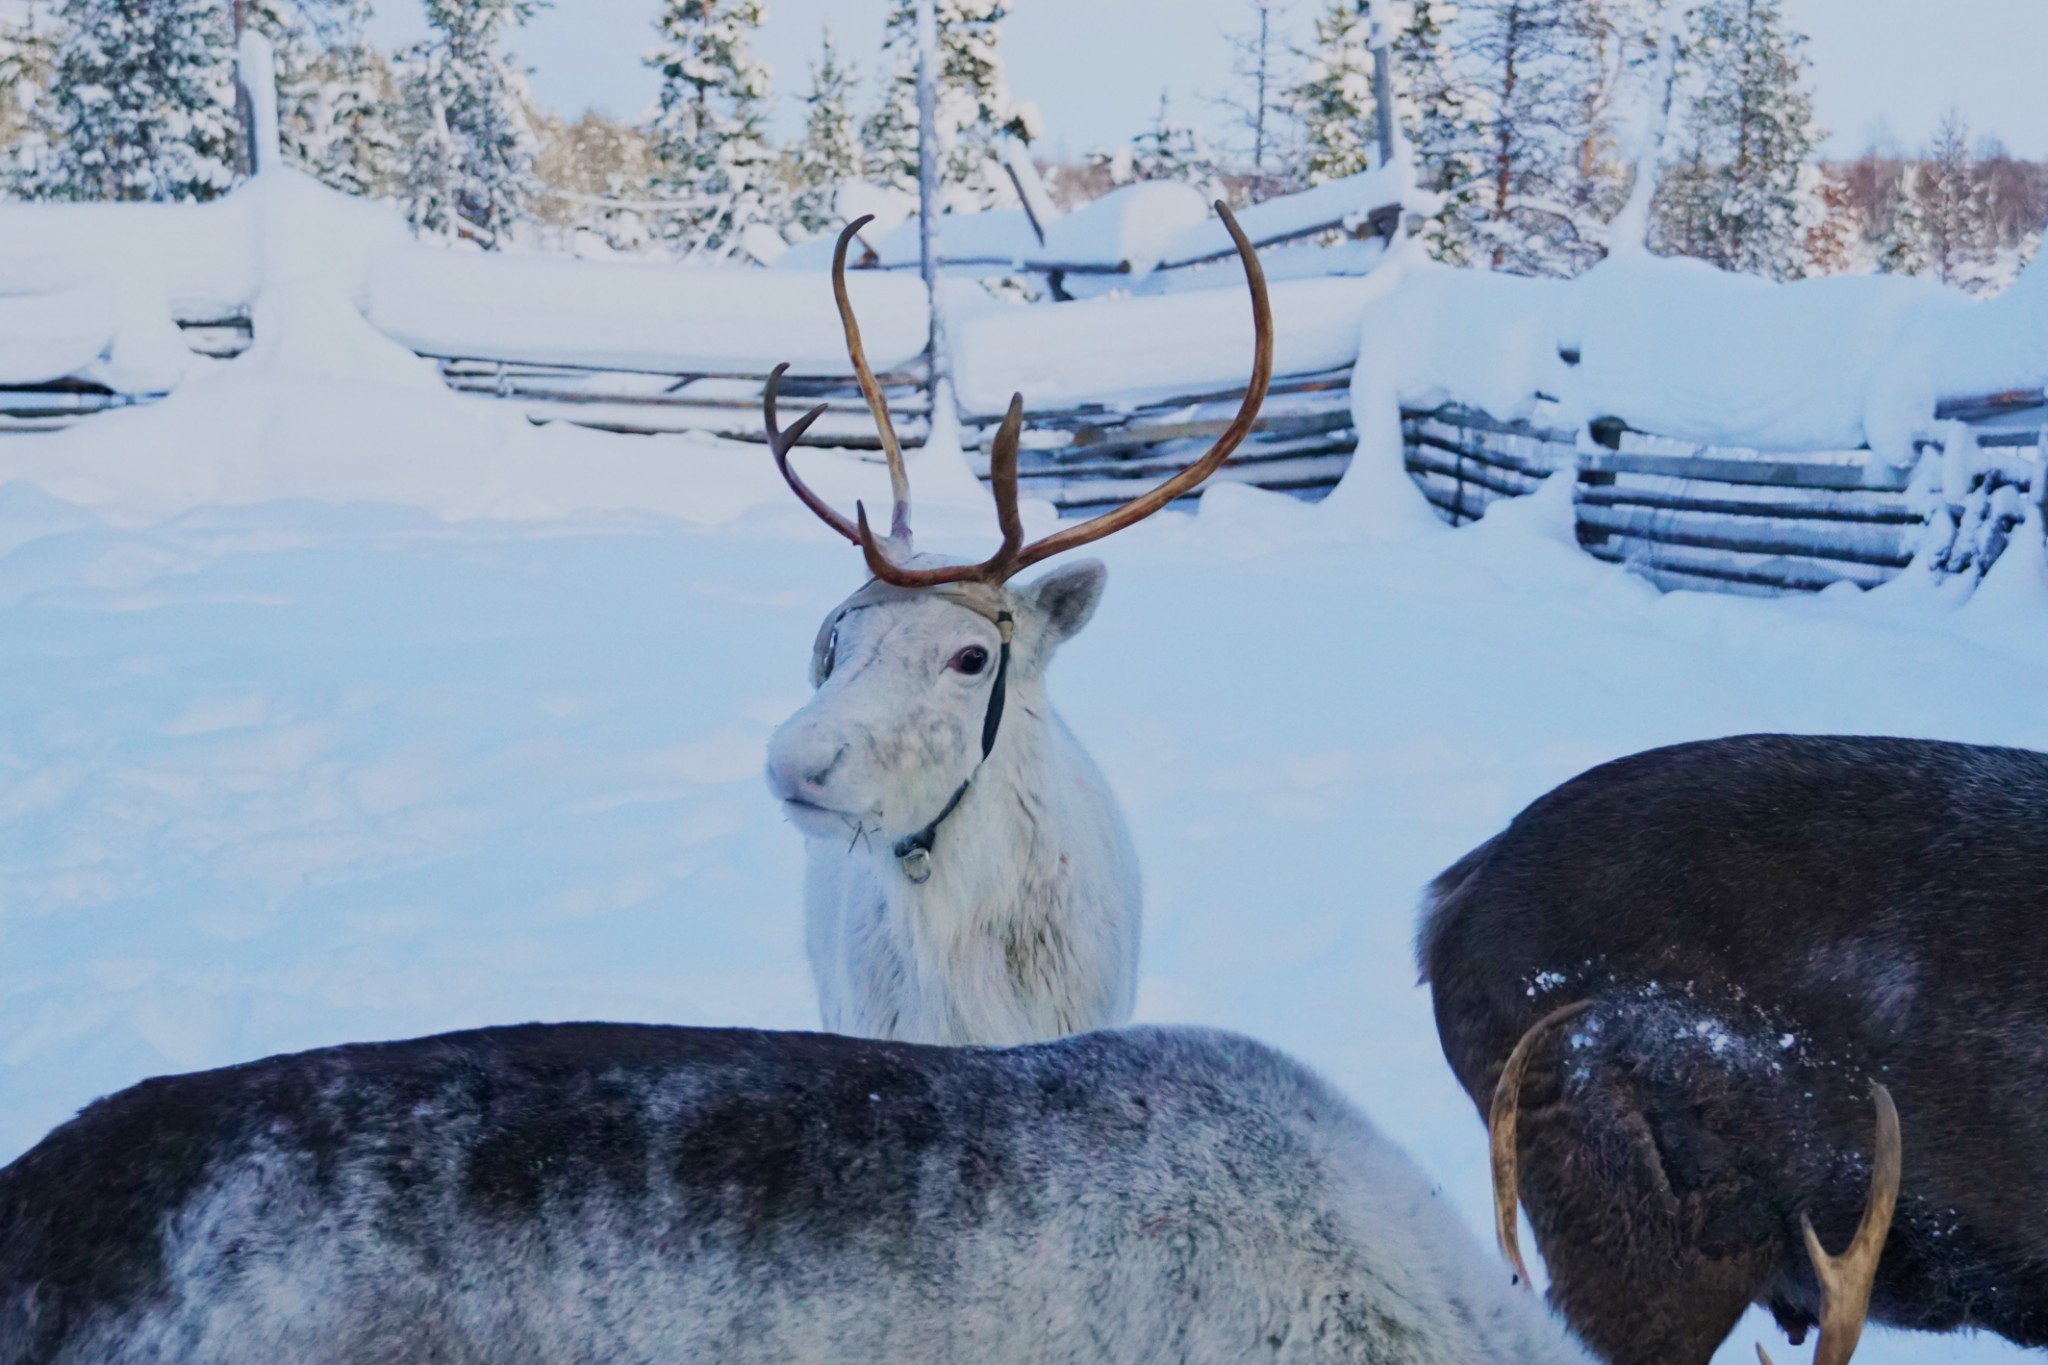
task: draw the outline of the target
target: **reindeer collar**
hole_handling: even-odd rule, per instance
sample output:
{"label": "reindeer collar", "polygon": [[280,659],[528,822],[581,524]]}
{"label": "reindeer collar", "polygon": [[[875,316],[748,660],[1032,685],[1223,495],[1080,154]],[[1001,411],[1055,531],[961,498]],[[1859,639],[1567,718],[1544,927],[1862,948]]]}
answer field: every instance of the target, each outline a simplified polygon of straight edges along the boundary
{"label": "reindeer collar", "polygon": [[1000,635],[998,666],[984,720],[981,739],[981,758],[967,778],[959,785],[938,814],[922,828],[896,841],[891,849],[909,881],[916,885],[923,885],[931,875],[931,854],[940,825],[956,810],[993,749],[1006,703],[1007,681],[1015,619],[1009,609],[998,607],[992,617]]}

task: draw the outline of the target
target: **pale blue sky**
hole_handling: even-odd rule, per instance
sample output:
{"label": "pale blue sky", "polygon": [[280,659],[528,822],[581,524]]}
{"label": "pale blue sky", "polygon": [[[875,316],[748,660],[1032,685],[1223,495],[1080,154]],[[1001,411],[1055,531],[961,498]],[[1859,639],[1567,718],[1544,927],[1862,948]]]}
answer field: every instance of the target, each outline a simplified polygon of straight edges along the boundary
{"label": "pale blue sky", "polygon": [[[1884,128],[1909,148],[1923,142],[1950,104],[1960,107],[1976,133],[1997,133],[2018,153],[2048,158],[2048,0],[1785,0],[1788,15],[1809,33],[1818,117],[1836,136],[1829,151],[1856,150]],[[1223,35],[1240,25],[1245,0],[1016,0],[1003,39],[1012,88],[1041,107],[1051,154],[1072,155],[1128,137],[1150,120],[1162,86],[1170,87],[1178,106],[1197,122],[1215,118],[1200,96],[1225,84],[1229,57]],[[513,49],[533,70],[536,92],[545,102],[573,115],[591,104],[621,116],[638,113],[656,86],[638,58],[651,41],[657,0],[559,0],[514,38]],[[885,0],[766,0],[769,13],[757,51],[774,68],[780,130],[794,126],[795,100],[824,21],[830,20],[843,50],[870,68],[887,8]],[[377,33],[385,43],[409,39],[421,31],[419,0],[378,0]],[[1288,18],[1304,35],[1324,0],[1292,0]]]}

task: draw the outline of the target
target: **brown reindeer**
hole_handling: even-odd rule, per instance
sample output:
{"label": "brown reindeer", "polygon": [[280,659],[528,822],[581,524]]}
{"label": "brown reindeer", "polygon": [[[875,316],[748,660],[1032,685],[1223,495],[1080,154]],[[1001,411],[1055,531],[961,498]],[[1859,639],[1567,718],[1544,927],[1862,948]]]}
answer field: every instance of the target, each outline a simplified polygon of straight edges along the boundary
{"label": "brown reindeer", "polygon": [[[2025,1346],[2048,1346],[2048,860],[2048,754],[1897,738],[1751,735],[1657,749],[1595,768],[1544,796],[1433,882],[1418,946],[1446,1059],[1493,1129],[1505,1247],[1519,1194],[1550,1270],[1553,1302],[1593,1348],[1618,1365],[1704,1365],[1750,1303],[1766,1305],[1795,1341],[1818,1322],[1837,1359],[1846,1355],[1863,1296],[1872,1321],[1924,1331],[1989,1330]],[[1914,1139],[1900,1184],[1893,1095]],[[1854,1245],[1842,1263],[1814,1261],[1809,1223],[1825,1246]],[[1890,1209],[1896,1201],[1881,1259],[1867,1209]],[[1873,1083],[1881,1083],[1877,1139],[1869,1126]]]}

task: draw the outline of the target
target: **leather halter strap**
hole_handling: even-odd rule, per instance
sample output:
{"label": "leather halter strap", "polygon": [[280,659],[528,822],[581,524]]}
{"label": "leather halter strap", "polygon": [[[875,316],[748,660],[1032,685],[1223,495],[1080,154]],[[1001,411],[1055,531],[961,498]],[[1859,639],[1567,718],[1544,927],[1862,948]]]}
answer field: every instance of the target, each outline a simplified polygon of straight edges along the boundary
{"label": "leather halter strap", "polygon": [[1014,619],[1010,611],[1001,608],[993,618],[1000,636],[998,666],[984,720],[981,739],[981,757],[971,773],[955,790],[939,813],[922,828],[896,841],[891,850],[910,882],[920,885],[929,880],[931,854],[939,828],[956,810],[993,749],[1005,708]]}

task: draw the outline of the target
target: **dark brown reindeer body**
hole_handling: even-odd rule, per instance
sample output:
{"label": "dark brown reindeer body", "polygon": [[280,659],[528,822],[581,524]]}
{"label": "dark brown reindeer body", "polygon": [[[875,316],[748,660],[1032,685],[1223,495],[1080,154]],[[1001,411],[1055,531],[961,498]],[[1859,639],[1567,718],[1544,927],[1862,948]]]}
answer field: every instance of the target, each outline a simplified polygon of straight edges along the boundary
{"label": "dark brown reindeer body", "polygon": [[[1796,1340],[1820,1317],[1821,1294],[1803,1244],[1802,1215],[1830,1248],[1848,1241],[1871,1185],[1871,1082],[1895,1095],[1904,1135],[1903,1183],[1870,1298],[1871,1320],[1935,1332],[1977,1326],[2026,1345],[2048,1345],[2048,754],[1904,739],[1752,735],[1654,750],[1593,769],[1544,796],[1433,883],[1418,945],[1446,1057],[1484,1115],[1517,1041],[1529,1038],[1518,1125],[1505,1139],[1561,1312],[1594,1349],[1619,1365],[1703,1365],[1751,1302],[1767,1304]],[[1570,1001],[1586,1010],[1532,1035],[1533,1024]]]}

